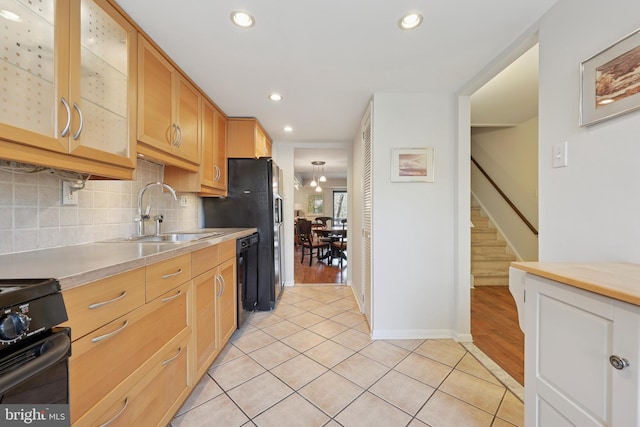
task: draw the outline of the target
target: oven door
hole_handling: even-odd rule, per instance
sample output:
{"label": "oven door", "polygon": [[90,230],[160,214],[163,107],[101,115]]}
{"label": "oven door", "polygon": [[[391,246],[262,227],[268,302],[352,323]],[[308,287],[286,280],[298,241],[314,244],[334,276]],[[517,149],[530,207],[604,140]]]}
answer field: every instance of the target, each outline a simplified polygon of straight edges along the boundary
{"label": "oven door", "polygon": [[71,351],[70,328],[57,328],[34,342],[22,345],[14,351],[0,359],[0,403],[5,404],[69,404],[68,367],[68,361]]}

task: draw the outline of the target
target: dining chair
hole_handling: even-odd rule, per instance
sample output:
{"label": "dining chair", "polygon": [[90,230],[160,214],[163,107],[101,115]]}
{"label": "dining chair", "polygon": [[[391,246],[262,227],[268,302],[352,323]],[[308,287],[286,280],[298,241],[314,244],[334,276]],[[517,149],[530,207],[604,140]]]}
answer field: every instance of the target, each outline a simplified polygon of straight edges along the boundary
{"label": "dining chair", "polygon": [[321,250],[329,248],[329,242],[320,240],[319,238],[312,233],[311,221],[305,220],[299,220],[299,233],[302,249],[301,263],[304,263],[305,254],[308,250],[309,254],[309,266],[312,265],[313,254],[314,248],[316,251],[316,257],[318,260],[323,258],[323,254]]}
{"label": "dining chair", "polygon": [[328,228],[330,227],[330,223],[329,225],[328,222],[334,220],[330,217],[326,216],[319,216],[321,217],[316,217],[315,220],[316,224],[320,225],[321,224],[324,228]]}
{"label": "dining chair", "polygon": [[347,222],[346,218],[341,220],[342,227],[342,231],[339,239],[331,242],[330,259],[329,263],[332,264],[334,256],[339,258],[339,267],[342,268],[343,263],[343,259],[346,260],[347,258],[347,231],[346,226]]}

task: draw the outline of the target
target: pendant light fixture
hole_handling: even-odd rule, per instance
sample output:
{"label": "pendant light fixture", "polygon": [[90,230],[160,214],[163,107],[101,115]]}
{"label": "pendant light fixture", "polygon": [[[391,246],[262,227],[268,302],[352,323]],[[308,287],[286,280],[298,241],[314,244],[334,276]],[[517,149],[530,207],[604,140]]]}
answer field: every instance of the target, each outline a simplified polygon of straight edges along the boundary
{"label": "pendant light fixture", "polygon": [[[312,180],[310,184],[311,187],[316,187],[315,192],[321,192],[322,188],[320,187],[319,182],[326,182],[326,178],[324,175],[324,165],[327,163],[323,161],[314,161],[310,163],[313,165],[313,173]],[[321,165],[322,167],[322,174],[320,170]]]}
{"label": "pendant light fixture", "polygon": [[312,180],[310,184],[311,187],[316,187],[318,184],[316,180],[316,167],[315,162],[312,162],[313,168],[312,176]]}

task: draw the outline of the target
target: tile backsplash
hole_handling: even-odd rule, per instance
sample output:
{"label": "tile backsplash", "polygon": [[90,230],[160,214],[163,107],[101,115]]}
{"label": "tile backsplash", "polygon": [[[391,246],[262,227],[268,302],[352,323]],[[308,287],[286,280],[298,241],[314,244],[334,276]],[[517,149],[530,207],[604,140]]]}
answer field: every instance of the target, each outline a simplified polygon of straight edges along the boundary
{"label": "tile backsplash", "polygon": [[[128,236],[136,233],[137,226],[133,218],[137,215],[138,193],[149,182],[163,181],[163,166],[139,159],[136,181],[117,181],[103,180],[87,181],[85,188],[78,191],[78,205],[62,205],[62,179],[50,171],[35,173],[24,173],[0,170],[0,254],[4,254],[86,243]],[[162,231],[191,230],[202,226],[202,212],[200,199],[193,194],[183,193],[187,201],[186,206],[182,207],[179,201],[175,201],[168,192],[163,192],[158,186],[147,190],[144,195],[143,207],[150,206],[150,215],[164,214]],[[154,221],[147,221],[146,232],[153,232],[155,228]]]}

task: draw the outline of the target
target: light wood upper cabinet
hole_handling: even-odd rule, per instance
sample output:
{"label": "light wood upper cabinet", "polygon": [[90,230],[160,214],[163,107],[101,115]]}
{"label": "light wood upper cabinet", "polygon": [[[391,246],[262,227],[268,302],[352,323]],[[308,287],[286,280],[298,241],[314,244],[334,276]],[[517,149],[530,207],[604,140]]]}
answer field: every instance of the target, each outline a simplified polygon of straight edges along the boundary
{"label": "light wood upper cabinet", "polygon": [[271,157],[271,149],[272,141],[260,124],[255,118],[228,118],[228,137],[227,152],[229,158],[250,158]]}
{"label": "light wood upper cabinet", "polygon": [[[204,102],[204,111],[208,111],[208,115],[207,119],[209,123],[205,129],[203,124],[203,136],[205,142],[209,142],[208,139],[211,138],[210,144],[212,145],[211,165],[203,176],[203,185],[209,186],[218,190],[227,191],[227,119],[225,115],[214,107],[209,102]],[[209,174],[213,171],[213,177]]]}
{"label": "light wood upper cabinet", "polygon": [[139,35],[138,60],[138,152],[143,155],[169,165],[192,171],[198,171],[200,156],[199,126],[201,94],[156,48],[141,35]]}
{"label": "light wood upper cabinet", "polygon": [[135,28],[105,0],[72,0],[39,3],[13,2],[6,7],[21,18],[15,21],[3,20],[3,38],[0,43],[4,58],[0,74],[6,94],[0,100],[0,150],[2,158],[109,177],[130,179],[135,165],[135,112],[137,65],[137,37]]}
{"label": "light wood upper cabinet", "polygon": [[165,182],[172,186],[176,191],[198,193],[199,196],[227,196],[227,117],[209,101],[203,97],[201,112],[201,134],[202,156],[199,169],[197,173],[170,166],[165,168]]}

